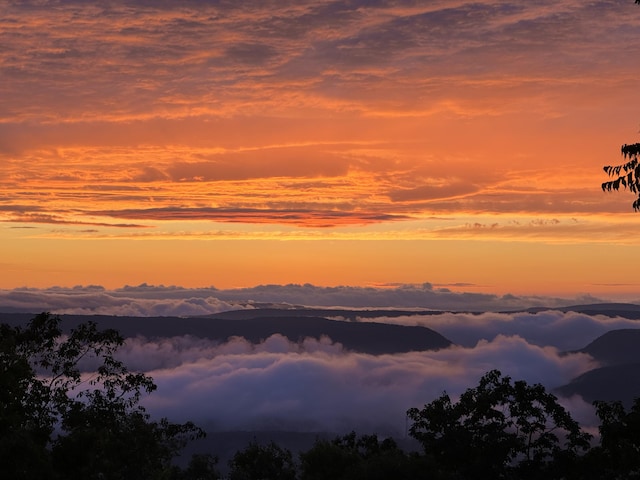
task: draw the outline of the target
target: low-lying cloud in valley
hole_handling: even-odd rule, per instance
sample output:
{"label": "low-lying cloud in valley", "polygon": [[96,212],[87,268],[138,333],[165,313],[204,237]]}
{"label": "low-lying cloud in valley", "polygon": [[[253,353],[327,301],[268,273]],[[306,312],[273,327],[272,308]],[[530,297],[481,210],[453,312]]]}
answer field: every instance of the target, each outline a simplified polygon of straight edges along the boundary
{"label": "low-lying cloud in valley", "polygon": [[[452,341],[454,346],[436,351],[418,351],[380,355],[352,352],[327,337],[293,342],[278,333],[255,345],[238,336],[224,341],[187,335],[159,338],[129,337],[118,356],[132,369],[147,372],[159,386],[144,402],[151,414],[177,421],[191,420],[212,430],[277,430],[349,432],[405,435],[405,410],[424,405],[446,391],[454,398],[468,388],[476,386],[482,374],[495,368],[517,380],[543,384],[550,390],[565,385],[577,376],[600,365],[588,354],[568,353],[581,348],[609,330],[638,327],[637,321],[619,317],[552,310],[529,312],[495,313],[544,305],[555,308],[596,299],[499,296],[453,292],[428,285],[372,288],[354,287],[317,287],[310,285],[272,285],[233,290],[201,289],[144,285],[111,290],[98,286],[39,289],[0,290],[2,312],[36,312],[46,310],[59,314],[87,314],[182,317],[269,306],[290,309],[292,305],[345,306],[357,312],[373,306],[383,311],[375,318],[363,314],[357,320],[429,327]],[[579,397],[560,399],[583,425],[597,425],[593,408]],[[331,317],[330,309],[313,311]],[[181,322],[180,317],[166,321]]]}
{"label": "low-lying cloud in valley", "polygon": [[[308,339],[298,345],[279,335],[274,335],[258,345],[252,345],[239,337],[219,345],[200,339],[185,337],[148,341],[142,338],[130,339],[120,356],[131,367],[145,371],[154,378],[160,388],[144,402],[152,413],[181,421],[192,420],[218,430],[281,429],[299,431],[326,431],[345,432],[351,430],[384,434],[404,435],[406,409],[431,401],[445,391],[454,396],[475,385],[484,372],[496,368],[513,378],[546,385],[551,388],[567,383],[576,376],[596,366],[592,358],[584,354],[563,355],[557,348],[532,345],[520,337],[500,335],[490,341],[481,341],[473,348],[457,346],[438,351],[427,351],[377,356],[346,351],[326,338],[320,340]],[[593,411],[583,402],[573,398],[572,404],[584,410],[581,414],[590,420]]]}
{"label": "low-lying cloud in valley", "polygon": [[473,347],[480,341],[493,339],[500,335],[521,337],[531,344],[541,346],[552,346],[563,351],[568,351],[580,349],[599,336],[611,330],[634,328],[640,328],[638,321],[619,317],[611,317],[604,315],[590,315],[569,311],[548,310],[536,313],[505,313],[487,312],[479,314],[457,313],[445,313],[437,315],[420,315],[401,317],[380,317],[365,320],[404,325],[418,325],[430,328],[443,335],[454,343],[462,346]]}

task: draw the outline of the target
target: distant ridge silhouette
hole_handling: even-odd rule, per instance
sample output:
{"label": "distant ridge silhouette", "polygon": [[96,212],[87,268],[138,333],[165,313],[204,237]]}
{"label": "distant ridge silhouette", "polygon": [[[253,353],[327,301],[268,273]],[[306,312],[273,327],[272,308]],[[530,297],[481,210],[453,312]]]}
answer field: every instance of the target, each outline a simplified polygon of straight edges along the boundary
{"label": "distant ridge silhouette", "polygon": [[602,365],[575,378],[568,384],[556,389],[557,393],[565,396],[580,395],[585,401],[592,402],[596,400],[611,401],[621,401],[626,407],[630,407],[634,399],[640,396],[640,324],[638,329],[622,329],[610,331],[602,335],[583,348],[576,351],[590,355]]}
{"label": "distant ridge silhouette", "polygon": [[[595,304],[589,304],[560,307],[534,307],[523,310],[530,313],[535,313],[552,310],[566,312],[572,312],[581,313],[587,315],[602,315],[610,317],[621,317],[629,319],[640,319],[640,305],[628,303],[599,303]],[[516,314],[519,310],[513,312]]]}
{"label": "distant ridge silhouette", "polygon": [[[280,334],[294,342],[299,342],[307,338],[320,339],[323,335],[343,345],[347,350],[375,355],[439,349],[450,347],[452,342],[433,330],[423,326],[407,326],[370,322],[352,322],[333,320],[320,317],[277,315],[263,317],[232,319],[204,317],[190,318],[168,317],[129,317],[61,315],[63,329],[67,330],[89,320],[96,322],[100,328],[115,328],[125,337],[143,336],[149,338],[163,338],[188,335],[223,342],[234,336],[241,337],[252,343],[258,343],[275,334]],[[0,314],[0,322],[14,324],[25,324],[32,316],[28,314]]]}

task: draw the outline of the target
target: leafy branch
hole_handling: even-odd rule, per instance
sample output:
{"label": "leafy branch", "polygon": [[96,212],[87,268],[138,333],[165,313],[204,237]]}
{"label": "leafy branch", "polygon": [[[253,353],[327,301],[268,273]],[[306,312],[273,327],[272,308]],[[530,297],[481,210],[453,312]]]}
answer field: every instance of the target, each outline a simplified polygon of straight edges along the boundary
{"label": "leafy branch", "polygon": [[[638,158],[640,154],[640,143],[621,146],[621,152],[626,162],[618,165],[612,166],[608,165],[603,167],[604,172],[613,179],[602,183],[602,190],[607,191],[618,190],[622,187],[638,195],[638,198],[632,204],[634,211],[640,211],[640,164]],[[635,1],[640,4],[640,0]]]}

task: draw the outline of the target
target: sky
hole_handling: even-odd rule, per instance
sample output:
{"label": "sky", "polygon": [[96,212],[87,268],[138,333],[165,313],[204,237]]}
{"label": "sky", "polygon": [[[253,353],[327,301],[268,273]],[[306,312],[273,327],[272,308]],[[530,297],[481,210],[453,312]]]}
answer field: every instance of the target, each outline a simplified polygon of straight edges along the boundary
{"label": "sky", "polygon": [[178,2],[1,1],[0,6],[0,246],[0,289],[102,287],[111,290],[130,285],[177,285],[189,288],[245,289],[260,285],[304,285],[384,289],[423,284],[470,294],[593,296],[630,299],[638,290],[640,216],[632,211],[632,193],[602,193],[603,165],[621,163],[620,145],[639,141],[640,8],[630,0],[580,1],[451,0],[417,1],[186,1]]}

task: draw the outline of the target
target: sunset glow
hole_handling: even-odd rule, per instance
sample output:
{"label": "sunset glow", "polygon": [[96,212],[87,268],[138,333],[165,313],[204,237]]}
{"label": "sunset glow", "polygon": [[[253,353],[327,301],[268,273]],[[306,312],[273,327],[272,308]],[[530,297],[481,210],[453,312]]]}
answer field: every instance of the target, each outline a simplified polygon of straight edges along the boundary
{"label": "sunset glow", "polygon": [[177,2],[4,2],[0,9],[0,288],[100,285],[110,288],[144,283],[198,287],[240,288],[263,284],[292,284],[378,286],[429,282],[458,291],[528,294],[593,294],[608,298],[639,298],[640,215],[631,211],[632,193],[602,193],[603,165],[621,162],[620,144],[639,142],[640,107],[640,7],[627,0],[592,3],[575,0],[530,2],[501,1],[347,2],[311,0],[291,2],[199,2]]}

